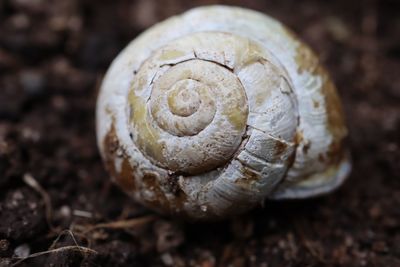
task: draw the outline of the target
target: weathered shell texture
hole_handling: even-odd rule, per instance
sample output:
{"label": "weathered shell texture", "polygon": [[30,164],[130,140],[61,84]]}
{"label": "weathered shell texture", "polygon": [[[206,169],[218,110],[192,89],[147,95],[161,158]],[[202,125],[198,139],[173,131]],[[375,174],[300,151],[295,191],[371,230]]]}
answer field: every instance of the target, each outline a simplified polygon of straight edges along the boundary
{"label": "weathered shell texture", "polygon": [[176,214],[195,219],[218,219],[245,211],[269,198],[275,199],[308,197],[328,192],[340,185],[350,171],[350,164],[342,142],[346,134],[340,103],[334,86],[313,52],[280,23],[271,18],[257,12],[235,7],[212,6],[193,9],[179,16],[173,17],[150,28],[128,45],[115,60],[106,75],[100,91],[97,107],[97,126],[98,144],[106,165],[116,183],[137,200],[147,206],[165,213]]}

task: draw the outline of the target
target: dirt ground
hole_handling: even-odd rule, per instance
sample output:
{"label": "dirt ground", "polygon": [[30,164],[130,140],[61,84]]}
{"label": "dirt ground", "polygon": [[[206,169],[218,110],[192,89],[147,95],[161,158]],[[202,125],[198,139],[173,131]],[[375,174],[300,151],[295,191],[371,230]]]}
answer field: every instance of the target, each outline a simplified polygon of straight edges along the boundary
{"label": "dirt ground", "polygon": [[[0,0],[0,266],[198,266],[202,267],[225,266],[400,266],[400,58],[400,1],[310,1],[281,0],[265,1],[180,1],[176,0],[106,1],[73,0],[67,1],[45,0]],[[283,202],[267,202],[264,207],[235,219],[211,224],[190,224],[157,215],[136,204],[111,183],[100,159],[95,140],[94,115],[97,88],[110,62],[125,45],[139,33],[156,22],[194,6],[215,3],[241,5],[262,11],[278,19],[289,26],[317,52],[335,80],[344,103],[350,134],[348,141],[354,163],[352,175],[335,194],[310,200]]]}

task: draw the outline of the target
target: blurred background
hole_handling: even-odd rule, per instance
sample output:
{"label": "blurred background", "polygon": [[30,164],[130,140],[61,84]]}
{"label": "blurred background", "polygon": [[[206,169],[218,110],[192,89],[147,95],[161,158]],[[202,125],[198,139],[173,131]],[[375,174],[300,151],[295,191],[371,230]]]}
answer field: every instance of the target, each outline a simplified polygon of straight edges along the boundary
{"label": "blurred background", "polygon": [[[293,0],[246,1],[122,0],[67,0],[0,0],[0,266],[126,266],[198,266],[202,267],[225,266],[400,266],[400,100],[400,1],[390,0],[341,1]],[[288,26],[315,50],[333,77],[343,101],[350,134],[348,140],[354,163],[353,171],[348,181],[334,194],[316,199],[288,202],[267,202],[264,207],[232,220],[211,224],[188,224],[154,214],[136,204],[110,183],[96,148],[94,114],[97,89],[108,66],[121,49],[146,28],[161,20],[196,6],[219,3],[251,8],[272,16]],[[29,259],[17,261],[29,255]]]}

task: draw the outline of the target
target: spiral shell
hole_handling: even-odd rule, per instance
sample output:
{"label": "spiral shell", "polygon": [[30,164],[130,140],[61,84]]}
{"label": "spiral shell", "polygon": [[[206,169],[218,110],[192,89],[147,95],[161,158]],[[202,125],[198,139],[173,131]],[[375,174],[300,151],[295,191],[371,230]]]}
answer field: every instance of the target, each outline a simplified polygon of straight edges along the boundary
{"label": "spiral shell", "polygon": [[128,45],[115,60],[104,78],[97,104],[97,134],[100,151],[113,178],[126,192],[145,205],[165,213],[177,214],[196,219],[211,219],[222,218],[245,211],[268,198],[302,198],[321,194],[331,191],[341,184],[350,171],[350,164],[342,142],[347,133],[343,120],[341,106],[335,87],[313,52],[280,23],[260,13],[236,7],[211,6],[197,8],[153,26]]}

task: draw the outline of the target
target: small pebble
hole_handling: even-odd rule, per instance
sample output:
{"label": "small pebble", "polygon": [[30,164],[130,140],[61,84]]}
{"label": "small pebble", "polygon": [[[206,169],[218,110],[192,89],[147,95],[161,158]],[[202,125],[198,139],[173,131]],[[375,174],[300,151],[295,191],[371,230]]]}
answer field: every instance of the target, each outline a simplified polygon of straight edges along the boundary
{"label": "small pebble", "polygon": [[24,71],[19,74],[19,80],[21,85],[25,91],[29,94],[36,94],[40,93],[43,89],[45,82],[44,78],[42,74],[36,71],[26,70],[28,71]]}
{"label": "small pebble", "polygon": [[20,245],[15,248],[14,253],[15,256],[20,258],[24,258],[29,256],[30,254],[30,249],[29,245],[25,243],[25,244]]}
{"label": "small pebble", "polygon": [[9,247],[10,243],[9,242],[7,239],[1,239],[0,242],[0,251],[7,251]]}
{"label": "small pebble", "polygon": [[161,256],[161,259],[164,264],[168,266],[173,266],[174,262],[172,257],[171,254],[167,253],[163,253]]}

